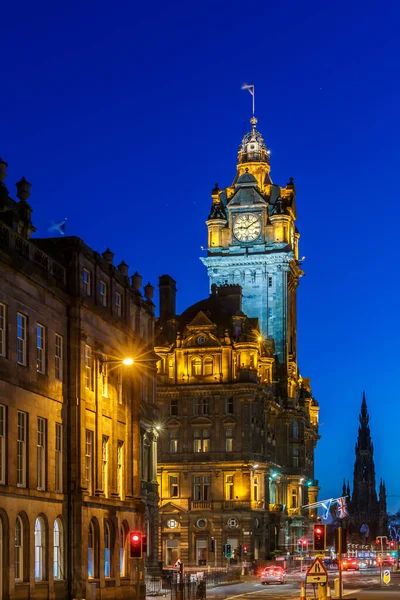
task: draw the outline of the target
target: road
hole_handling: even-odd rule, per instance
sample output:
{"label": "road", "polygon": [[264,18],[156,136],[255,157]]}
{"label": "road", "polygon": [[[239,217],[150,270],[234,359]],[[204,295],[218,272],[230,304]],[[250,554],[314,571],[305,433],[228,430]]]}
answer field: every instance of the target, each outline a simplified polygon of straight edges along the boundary
{"label": "road", "polygon": [[[295,600],[300,598],[300,573],[288,575],[286,585],[272,584],[265,586],[261,585],[257,577],[245,577],[246,581],[238,584],[207,589],[207,600]],[[389,585],[380,584],[379,572],[360,571],[362,572],[348,572],[343,574],[344,590],[344,600],[400,600],[400,573],[391,574],[391,581]],[[329,573],[329,579],[331,586],[333,600],[335,597],[333,591],[333,581],[338,573]],[[313,586],[307,585],[307,598],[313,597]]]}

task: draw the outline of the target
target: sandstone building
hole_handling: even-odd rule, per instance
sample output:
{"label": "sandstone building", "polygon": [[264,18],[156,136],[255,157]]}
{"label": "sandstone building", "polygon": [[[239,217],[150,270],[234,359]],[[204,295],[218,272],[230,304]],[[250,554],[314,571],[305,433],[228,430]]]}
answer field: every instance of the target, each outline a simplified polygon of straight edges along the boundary
{"label": "sandstone building", "polygon": [[[129,530],[140,529],[147,533],[147,565],[149,569],[158,565],[156,455],[155,365],[152,350],[154,321],[153,288],[148,284],[141,295],[141,276],[128,277],[128,267],[123,261],[117,268],[113,264],[113,255],[108,249],[101,256],[76,237],[32,239],[31,209],[28,203],[30,184],[23,179],[17,185],[18,202],[11,198],[5,185],[6,163],[0,160],[0,600],[34,598],[135,598],[143,587],[144,559],[129,559]],[[133,366],[121,364],[125,357],[134,357]]]}
{"label": "sandstone building", "polygon": [[274,184],[271,179],[269,151],[261,135],[256,129],[257,120],[252,117],[250,132],[245,135],[239,148],[237,173],[232,185],[224,189],[214,186],[208,221],[208,253],[202,260],[207,268],[210,281],[210,296],[177,315],[175,305],[175,281],[167,275],[160,277],[160,314],[154,351],[159,355],[157,397],[163,429],[160,439],[158,473],[160,500],[160,556],[164,565],[172,565],[178,557],[187,565],[221,566],[226,564],[226,543],[233,549],[232,563],[265,559],[273,549],[291,552],[297,548],[297,539],[308,536],[309,516],[301,507],[317,500],[318,484],[314,477],[314,451],[318,438],[318,405],[312,396],[309,380],[300,376],[297,361],[296,293],[299,280],[303,273],[298,255],[299,232],[296,227],[295,186],[292,179],[284,188]]}

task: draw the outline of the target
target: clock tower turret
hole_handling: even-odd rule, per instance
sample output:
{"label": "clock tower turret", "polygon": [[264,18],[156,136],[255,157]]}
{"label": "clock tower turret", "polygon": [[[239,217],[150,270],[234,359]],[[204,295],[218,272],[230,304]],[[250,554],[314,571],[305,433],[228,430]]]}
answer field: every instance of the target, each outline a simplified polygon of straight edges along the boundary
{"label": "clock tower turret", "polygon": [[212,284],[240,284],[243,292],[243,311],[251,317],[258,317],[262,336],[274,339],[279,368],[286,381],[288,396],[294,395],[298,379],[296,341],[296,295],[299,278],[303,275],[298,258],[298,246],[299,234],[296,227],[295,185],[292,178],[284,188],[273,183],[270,174],[270,153],[262,135],[256,128],[257,120],[254,115],[250,121],[251,130],[245,134],[239,147],[237,173],[231,186],[221,190],[216,184],[212,192],[212,207],[207,221],[208,235],[208,256],[201,259],[207,267],[211,289]]}

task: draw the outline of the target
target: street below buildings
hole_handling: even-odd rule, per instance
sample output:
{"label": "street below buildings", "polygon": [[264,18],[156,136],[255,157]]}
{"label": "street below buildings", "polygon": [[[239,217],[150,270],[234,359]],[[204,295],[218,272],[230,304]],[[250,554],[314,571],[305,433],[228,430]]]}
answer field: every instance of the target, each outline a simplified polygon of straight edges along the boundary
{"label": "street below buildings", "polygon": [[[284,585],[272,584],[265,586],[260,583],[258,577],[247,577],[245,581],[238,584],[207,589],[207,600],[237,600],[241,599],[248,600],[261,600],[265,598],[269,600],[288,599],[292,600],[300,598],[300,585],[301,577],[300,573],[288,574],[287,581]],[[380,583],[379,570],[369,571],[352,572],[343,574],[343,582],[344,588],[343,597],[349,600],[397,600],[400,596],[400,573],[391,573],[391,582],[387,585]],[[332,597],[334,600],[334,580],[337,576],[337,572],[329,573],[329,581],[331,588]],[[306,598],[314,598],[313,587],[309,584],[306,589]]]}

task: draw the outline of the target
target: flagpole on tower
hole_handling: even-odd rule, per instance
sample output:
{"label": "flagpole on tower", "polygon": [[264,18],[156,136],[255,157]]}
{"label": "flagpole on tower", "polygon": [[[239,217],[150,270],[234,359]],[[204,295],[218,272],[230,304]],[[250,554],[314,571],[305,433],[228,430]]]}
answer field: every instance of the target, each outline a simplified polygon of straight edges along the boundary
{"label": "flagpole on tower", "polygon": [[254,117],[255,113],[255,85],[243,84],[241,88],[243,90],[247,89],[252,96],[252,117]]}

